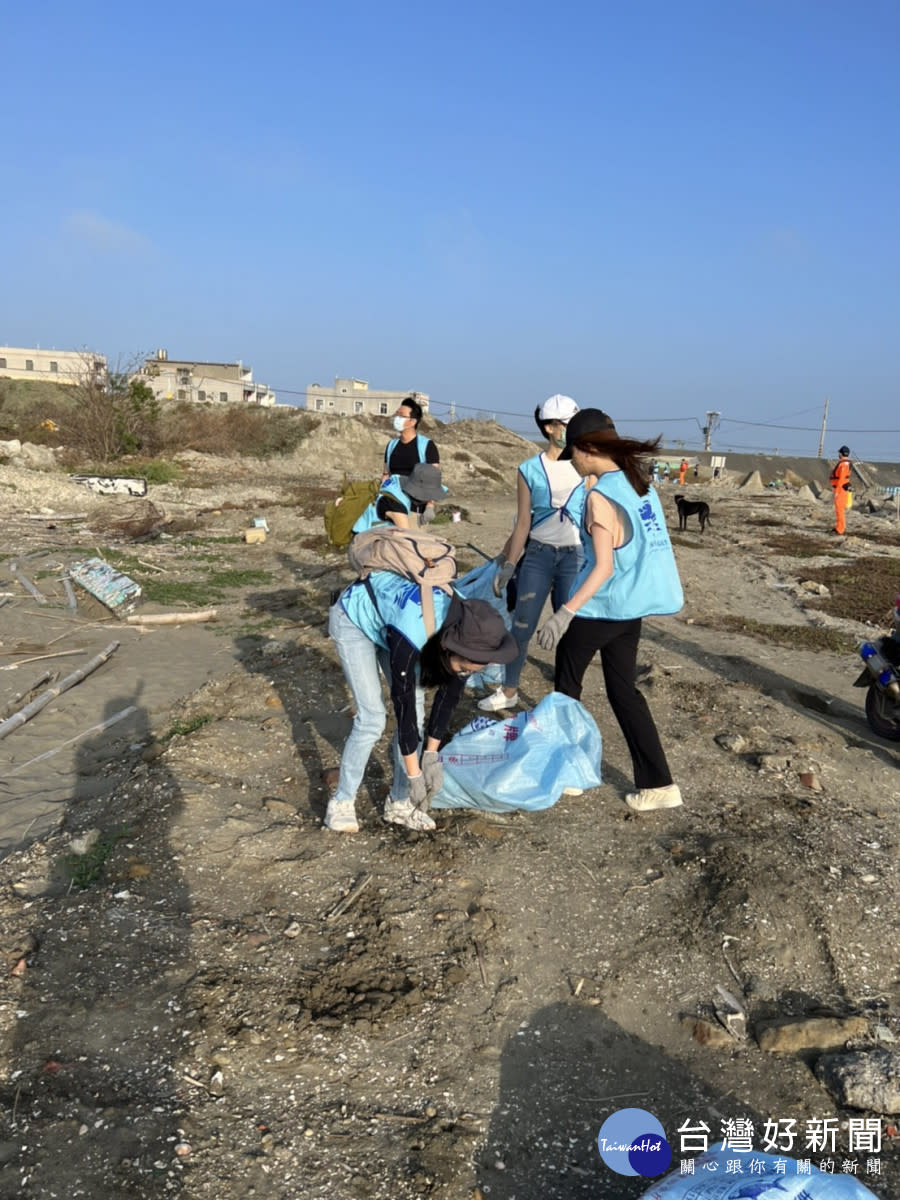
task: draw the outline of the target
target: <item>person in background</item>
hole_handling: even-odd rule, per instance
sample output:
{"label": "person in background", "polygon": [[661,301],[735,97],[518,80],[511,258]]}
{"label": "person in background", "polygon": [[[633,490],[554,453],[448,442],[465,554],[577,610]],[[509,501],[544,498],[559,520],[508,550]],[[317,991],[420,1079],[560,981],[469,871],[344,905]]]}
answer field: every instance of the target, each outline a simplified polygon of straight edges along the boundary
{"label": "person in background", "polygon": [[[425,463],[438,466],[440,461],[439,452],[434,442],[418,432],[418,427],[423,415],[423,407],[412,397],[408,397],[399,405],[393,418],[393,427],[398,436],[389,441],[385,451],[382,475],[383,482],[391,476],[405,477],[410,474],[417,463]],[[418,516],[420,525],[433,521],[435,516],[434,501],[426,503],[414,502],[413,510]]]}
{"label": "person in background", "polygon": [[443,498],[448,490],[442,485],[440,468],[426,463],[417,463],[408,476],[390,476],[382,481],[380,493],[372,504],[368,506],[355,523],[352,532],[356,534],[374,528],[390,524],[400,529],[410,529],[409,515],[414,504],[424,505]]}
{"label": "person in background", "polygon": [[668,463],[665,463],[663,467],[662,476],[663,482],[668,483],[670,480],[670,467]]}
{"label": "person in background", "polygon": [[637,655],[643,616],[677,613],[683,605],[683,593],[659,497],[649,483],[646,459],[660,443],[620,438],[610,417],[599,409],[585,409],[568,422],[563,460],[570,459],[580,476],[597,476],[586,496],[581,527],[586,559],[568,600],[538,631],[538,643],[546,650],[556,649],[554,688],[578,700],[587,668],[599,650],[607,697],[628,746],[632,761],[636,791],[625,796],[628,806],[640,812],[682,805],[681,791],[674,782],[647,702],[635,684]]}
{"label": "person in background", "polygon": [[680,487],[684,486],[689,465],[686,459],[682,458],[679,470],[679,475],[678,482]]}
{"label": "person in background", "polygon": [[[385,821],[419,831],[434,830],[435,824],[428,812],[430,798],[443,787],[443,773],[438,751],[469,674],[482,670],[487,663],[508,663],[518,652],[500,614],[485,600],[467,600],[433,587],[436,632],[429,638],[424,621],[420,588],[404,577],[389,571],[373,571],[366,580],[356,580],[342,592],[329,611],[329,633],[333,640],[356,708],[352,728],[342,753],[337,785],[327,804],[325,828],[342,834],[359,832],[354,802],[372,752],[385,728],[386,714],[378,668],[388,681],[397,727],[392,745],[394,771],[392,787],[382,815]],[[424,721],[424,687],[437,687],[424,735],[421,758],[419,753]]]}
{"label": "person in background", "polygon": [[830,484],[833,490],[835,521],[833,532],[839,535],[845,535],[846,525],[847,493],[849,489],[851,474],[850,449],[846,445],[839,448],[839,458],[830,474]]}
{"label": "person in background", "polygon": [[579,529],[585,493],[583,481],[570,462],[560,462],[569,420],[579,411],[574,399],[557,393],[535,409],[535,421],[548,444],[547,449],[519,465],[517,479],[517,515],[514,528],[497,559],[498,569],[493,585],[496,596],[501,596],[519,563],[512,631],[518,645],[518,654],[505,670],[505,683],[478,703],[481,710],[493,713],[519,705],[518,684],[527,653],[527,648],[549,595],[555,612],[568,596],[583,559]]}

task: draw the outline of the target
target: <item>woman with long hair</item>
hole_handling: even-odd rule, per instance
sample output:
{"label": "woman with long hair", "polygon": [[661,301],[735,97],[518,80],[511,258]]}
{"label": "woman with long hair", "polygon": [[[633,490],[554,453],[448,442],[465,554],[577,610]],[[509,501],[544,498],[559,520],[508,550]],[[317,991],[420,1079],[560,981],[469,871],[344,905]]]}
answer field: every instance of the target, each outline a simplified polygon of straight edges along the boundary
{"label": "woman with long hair", "polygon": [[585,492],[583,481],[570,462],[560,461],[566,442],[566,426],[579,410],[573,398],[556,393],[534,410],[535,422],[548,443],[545,451],[524,461],[517,470],[517,517],[512,532],[496,561],[499,567],[493,584],[495,594],[500,598],[518,565],[515,608],[511,627],[520,652],[506,668],[503,684],[478,703],[481,711],[495,712],[519,705],[518,683],[526,658],[528,646],[548,597],[556,611],[569,594],[584,558],[579,531]]}
{"label": "woman with long hair", "polygon": [[662,509],[656,491],[649,484],[647,460],[658,449],[659,441],[640,441],[619,436],[610,417],[599,409],[583,409],[568,423],[562,459],[571,461],[579,475],[598,477],[586,496],[581,531],[586,558],[569,598],[538,632],[538,643],[546,650],[556,649],[554,689],[580,700],[585,670],[599,650],[608,700],[627,743],[632,760],[636,791],[625,796],[628,806],[640,812],[682,805],[681,791],[674,782],[647,702],[635,684],[637,655],[643,616],[673,614],[683,606],[683,593]]}
{"label": "woman with long hair", "polygon": [[[398,726],[393,741],[394,777],[383,815],[385,821],[419,831],[433,830],[436,826],[428,811],[431,796],[442,789],[443,775],[438,751],[469,674],[483,670],[488,663],[508,663],[518,651],[499,613],[485,601],[451,597],[439,588],[432,588],[437,631],[428,637],[419,586],[394,572],[379,570],[347,586],[330,609],[329,628],[354,702],[355,712],[352,729],[343,749],[337,785],[327,804],[325,828],[342,833],[358,833],[355,799],[372,752],[385,729],[386,717],[379,668],[387,680]],[[424,687],[437,687],[428,722],[424,725]]]}

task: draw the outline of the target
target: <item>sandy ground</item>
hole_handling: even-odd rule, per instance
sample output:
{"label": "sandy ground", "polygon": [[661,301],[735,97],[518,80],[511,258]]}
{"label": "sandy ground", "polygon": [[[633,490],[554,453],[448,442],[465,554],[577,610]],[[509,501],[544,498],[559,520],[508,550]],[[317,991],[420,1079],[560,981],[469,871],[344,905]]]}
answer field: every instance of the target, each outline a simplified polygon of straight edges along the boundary
{"label": "sandy ground", "polygon": [[[0,743],[5,776],[0,794],[0,916],[7,966],[0,1009],[6,1130],[0,1134],[0,1196],[488,1197],[492,1200],[639,1196],[648,1181],[613,1174],[597,1155],[596,1132],[612,1110],[638,1105],[662,1120],[679,1162],[679,1127],[749,1117],[760,1135],[768,1120],[794,1120],[801,1134],[793,1155],[826,1158],[801,1146],[809,1122],[837,1121],[836,1170],[849,1161],[881,1200],[900,1199],[900,1153],[887,1108],[842,1106],[815,1073],[832,1048],[891,1049],[899,1036],[897,748],[867,730],[853,655],[804,648],[803,630],[831,630],[855,639],[873,631],[860,621],[825,615],[808,577],[816,566],[878,555],[896,574],[900,555],[889,520],[851,512],[850,538],[809,558],[777,552],[775,534],[807,536],[814,551],[828,528],[828,510],[783,493],[748,496],[726,487],[696,486],[714,510],[707,533],[673,534],[688,601],[678,617],[648,622],[641,655],[644,686],[687,803],[683,809],[637,816],[622,805],[629,760],[592,667],[583,699],[604,733],[603,787],[533,815],[439,814],[436,834],[414,835],[383,824],[387,742],[371,762],[359,836],[341,838],[321,830],[328,780],[350,721],[347,692],[324,626],[328,591],[348,575],[340,557],[321,553],[318,486],[335,483],[315,445],[307,458],[264,470],[207,463],[203,486],[155,489],[150,496],[171,518],[193,517],[194,529],[132,546],[125,537],[101,536],[171,577],[250,564],[267,579],[226,591],[215,624],[138,632],[83,600],[71,614],[55,577],[101,538],[91,527],[97,502],[63,480],[10,470],[2,478],[12,501],[5,558],[53,567],[37,580],[51,603],[38,607],[11,578],[0,614],[1,665],[65,648],[82,654],[0,671],[0,703],[9,704],[47,665],[63,676],[115,639],[121,644],[106,664]],[[461,523],[444,525],[464,568],[499,548],[513,518],[512,480],[525,443],[476,428],[441,446]],[[820,1016],[861,1021],[822,1041],[778,1053],[761,1048],[767,1024]],[[730,990],[747,1010],[750,1036],[733,1040],[714,1020],[717,986]],[[520,688],[531,704],[547,692],[553,663],[534,646]],[[848,1153],[849,1120],[878,1120],[884,1143],[878,1155]],[[743,620],[798,628],[797,644],[785,646],[732,627]],[[272,529],[265,546],[244,546],[236,537],[261,512]],[[137,712],[104,733],[79,736],[131,704]],[[344,446],[345,461],[364,461],[373,446]],[[475,716],[475,697],[465,698],[455,727]],[[87,520],[60,523],[52,515],[82,509]],[[72,745],[28,768],[24,764],[71,739]]]}

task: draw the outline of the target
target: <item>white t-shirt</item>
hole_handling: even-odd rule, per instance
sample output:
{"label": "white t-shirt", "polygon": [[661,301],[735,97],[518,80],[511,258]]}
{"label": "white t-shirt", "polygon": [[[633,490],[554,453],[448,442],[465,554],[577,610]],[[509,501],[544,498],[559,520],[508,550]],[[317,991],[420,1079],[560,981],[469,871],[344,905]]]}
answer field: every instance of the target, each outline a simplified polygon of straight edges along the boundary
{"label": "white t-shirt", "polygon": [[[551,502],[554,508],[561,508],[581,481],[581,477],[569,461],[552,460],[544,451],[540,457],[550,485],[551,493]],[[543,543],[561,547],[577,546],[580,542],[580,533],[574,522],[567,517],[552,516],[543,520],[530,530],[530,538]]]}

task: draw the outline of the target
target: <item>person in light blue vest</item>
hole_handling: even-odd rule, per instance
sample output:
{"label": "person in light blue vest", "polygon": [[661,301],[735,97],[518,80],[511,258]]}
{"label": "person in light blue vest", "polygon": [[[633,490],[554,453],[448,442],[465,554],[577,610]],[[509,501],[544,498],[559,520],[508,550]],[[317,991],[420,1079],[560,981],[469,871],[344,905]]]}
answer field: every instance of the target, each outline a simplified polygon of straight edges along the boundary
{"label": "person in light blue vest", "polygon": [[597,409],[584,409],[568,423],[563,459],[570,459],[579,475],[598,477],[586,497],[581,530],[586,558],[568,599],[538,632],[538,643],[546,650],[556,649],[554,689],[579,700],[585,671],[599,650],[608,700],[631,753],[636,791],[625,796],[626,804],[639,812],[682,805],[681,791],[674,782],[649,707],[635,684],[637,654],[643,616],[678,613],[684,602],[682,589],[660,501],[648,478],[647,458],[657,449],[660,441],[644,442],[620,437],[608,415]]}
{"label": "person in light blue vest", "polygon": [[352,531],[354,535],[373,528],[390,524],[401,529],[410,529],[410,513],[415,502],[422,504],[442,499],[448,490],[441,482],[440,469],[430,464],[418,463],[408,476],[390,476],[381,482],[381,490],[373,503],[368,506],[353,525]]}
{"label": "person in light blue vest", "polygon": [[512,630],[519,647],[519,655],[505,670],[504,683],[479,702],[478,708],[491,713],[518,706],[518,684],[526,659],[528,646],[549,595],[554,612],[567,599],[584,557],[579,530],[585,495],[584,483],[571,463],[559,460],[565,445],[567,424],[579,410],[572,397],[556,394],[535,409],[535,421],[548,443],[547,450],[524,461],[517,470],[517,517],[513,530],[497,560],[498,570],[494,582],[494,594],[501,597],[518,563],[518,572]]}
{"label": "person in light blue vest", "polygon": [[[419,831],[434,830],[435,824],[428,812],[430,797],[443,787],[443,775],[438,751],[468,676],[492,662],[507,663],[517,652],[517,645],[507,631],[501,615],[484,600],[467,600],[433,587],[436,631],[430,637],[426,629],[419,586],[390,571],[376,571],[346,587],[329,611],[329,627],[355,706],[353,725],[342,754],[337,787],[328,802],[324,826],[339,833],[358,833],[355,799],[372,752],[385,729],[386,717],[379,668],[387,679],[398,726],[393,742],[394,776],[383,814],[385,821]],[[425,726],[423,687],[438,688]]]}
{"label": "person in light blue vest", "polygon": [[[382,478],[386,480],[393,475],[403,477],[410,475],[417,463],[427,463],[437,467],[440,461],[438,449],[434,442],[417,431],[425,411],[413,395],[401,401],[392,419],[394,429],[398,436],[390,440],[385,451]],[[412,508],[418,519],[418,524],[423,525],[433,521],[436,513],[433,501],[423,502],[415,501]]]}

